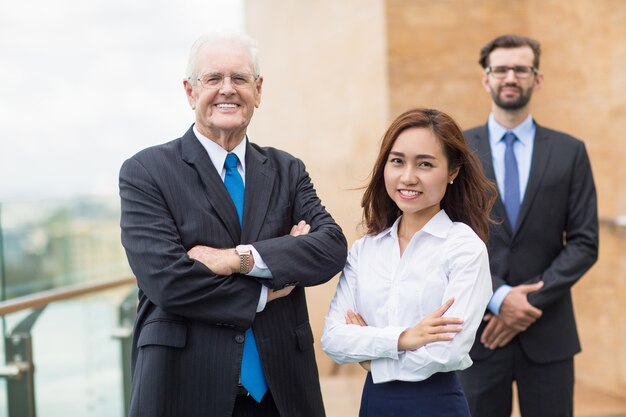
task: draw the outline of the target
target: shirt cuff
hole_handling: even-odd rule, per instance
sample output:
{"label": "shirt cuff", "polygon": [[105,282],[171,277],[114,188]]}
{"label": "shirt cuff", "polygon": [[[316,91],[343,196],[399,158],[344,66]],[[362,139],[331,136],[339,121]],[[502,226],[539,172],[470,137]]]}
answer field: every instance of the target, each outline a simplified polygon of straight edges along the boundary
{"label": "shirt cuff", "polygon": [[250,250],[254,260],[254,265],[252,270],[246,275],[255,277],[260,278],[273,278],[271,272],[256,249],[251,245],[246,245]]}
{"label": "shirt cuff", "polygon": [[268,287],[262,285],[262,290],[259,299],[256,311],[258,313],[264,310],[265,307],[267,303],[268,293]]}
{"label": "shirt cuff", "polygon": [[511,291],[512,287],[508,285],[502,285],[494,292],[487,306],[490,311],[496,315],[498,315],[503,301],[510,291]]}
{"label": "shirt cuff", "polygon": [[402,332],[403,332],[407,329],[406,327],[392,326],[378,329],[379,331],[374,340],[372,340],[371,345],[373,355],[382,358],[387,358],[395,360],[399,359],[398,344],[398,340]]}

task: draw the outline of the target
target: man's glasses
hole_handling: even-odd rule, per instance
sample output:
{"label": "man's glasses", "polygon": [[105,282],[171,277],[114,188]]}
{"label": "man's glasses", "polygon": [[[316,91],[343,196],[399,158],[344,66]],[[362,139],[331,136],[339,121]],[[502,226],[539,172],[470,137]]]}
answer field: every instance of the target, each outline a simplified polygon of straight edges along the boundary
{"label": "man's glasses", "polygon": [[229,76],[226,76],[220,73],[210,73],[202,76],[196,79],[203,87],[211,89],[217,89],[221,88],[226,78],[230,79],[231,84],[234,88],[238,88],[242,89],[251,88],[258,78],[258,77],[251,74],[241,73],[234,73]]}
{"label": "man's glasses", "polygon": [[525,79],[531,76],[531,74],[537,74],[537,68],[530,66],[490,66],[485,68],[485,72],[491,75],[497,79],[502,79],[506,77],[509,71],[513,71],[515,75],[518,79]]}

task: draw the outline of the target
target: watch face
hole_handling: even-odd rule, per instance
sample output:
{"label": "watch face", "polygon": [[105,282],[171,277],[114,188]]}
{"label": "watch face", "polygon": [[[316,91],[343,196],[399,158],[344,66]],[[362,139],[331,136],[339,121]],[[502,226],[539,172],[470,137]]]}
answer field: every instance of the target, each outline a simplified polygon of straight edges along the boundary
{"label": "watch face", "polygon": [[235,249],[239,255],[245,255],[250,254],[250,251],[248,247],[243,245],[237,245]]}

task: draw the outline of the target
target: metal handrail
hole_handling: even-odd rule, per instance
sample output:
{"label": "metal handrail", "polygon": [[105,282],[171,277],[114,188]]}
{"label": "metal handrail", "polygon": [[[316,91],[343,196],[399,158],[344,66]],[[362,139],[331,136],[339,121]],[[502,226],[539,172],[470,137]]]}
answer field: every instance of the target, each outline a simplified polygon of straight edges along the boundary
{"label": "metal handrail", "polygon": [[626,237],[626,215],[618,215],[611,217],[600,217],[599,222],[602,227],[604,227],[613,234],[620,238]]}
{"label": "metal handrail", "polygon": [[64,300],[117,287],[136,283],[135,277],[127,277],[111,280],[110,279],[78,284],[36,293],[21,297],[17,297],[0,303],[0,316],[19,311],[34,308],[42,307],[54,301]]}
{"label": "metal handrail", "polygon": [[599,221],[601,225],[609,226],[613,227],[622,228],[626,228],[626,215],[617,215],[619,216],[609,217],[600,217]]}

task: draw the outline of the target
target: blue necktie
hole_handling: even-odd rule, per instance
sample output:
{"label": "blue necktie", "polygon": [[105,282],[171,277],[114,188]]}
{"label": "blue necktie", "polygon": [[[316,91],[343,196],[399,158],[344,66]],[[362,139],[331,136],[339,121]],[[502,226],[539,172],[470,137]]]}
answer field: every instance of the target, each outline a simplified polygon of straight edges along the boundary
{"label": "blue necktie", "polygon": [[520,190],[518,164],[514,152],[514,144],[517,138],[513,132],[506,132],[503,138],[506,144],[505,156],[504,159],[505,165],[504,188],[504,202],[507,214],[512,230],[515,230],[516,222],[518,217],[520,206]]}
{"label": "blue necktie", "polygon": [[[263,373],[260,356],[252,329],[250,327],[245,333],[245,338],[241,370],[241,383],[255,400],[260,403],[268,388],[267,382]],[[238,158],[234,153],[229,153],[226,158],[225,163],[225,174],[224,183],[237,210],[240,227],[242,222],[244,203],[244,186],[243,181],[237,169]]]}

